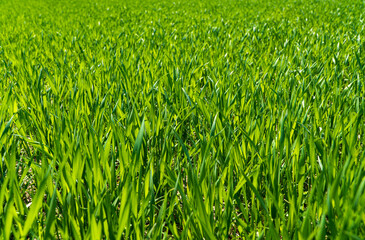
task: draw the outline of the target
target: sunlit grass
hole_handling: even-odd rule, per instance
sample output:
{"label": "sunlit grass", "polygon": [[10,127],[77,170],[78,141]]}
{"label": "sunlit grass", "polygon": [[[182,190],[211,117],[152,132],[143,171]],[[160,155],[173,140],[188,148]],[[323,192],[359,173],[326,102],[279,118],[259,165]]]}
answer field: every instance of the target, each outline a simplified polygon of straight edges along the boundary
{"label": "sunlit grass", "polygon": [[0,239],[145,239],[361,239],[365,238],[365,225],[364,96],[365,59],[364,26],[364,1],[317,0],[217,1],[102,1],[0,0]]}

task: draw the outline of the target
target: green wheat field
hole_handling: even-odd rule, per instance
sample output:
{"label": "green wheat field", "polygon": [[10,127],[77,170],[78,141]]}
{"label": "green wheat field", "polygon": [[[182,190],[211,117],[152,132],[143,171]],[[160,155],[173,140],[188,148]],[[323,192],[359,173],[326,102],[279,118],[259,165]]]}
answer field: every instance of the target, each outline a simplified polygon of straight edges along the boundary
{"label": "green wheat field", "polygon": [[0,0],[0,239],[304,239],[365,239],[365,98],[365,1],[361,0],[145,0],[60,0]]}

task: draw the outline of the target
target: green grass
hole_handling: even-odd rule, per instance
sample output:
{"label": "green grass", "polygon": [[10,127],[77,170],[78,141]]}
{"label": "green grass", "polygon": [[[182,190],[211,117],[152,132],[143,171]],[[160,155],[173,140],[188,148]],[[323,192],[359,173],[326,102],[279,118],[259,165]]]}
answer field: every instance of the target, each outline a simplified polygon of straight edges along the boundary
{"label": "green grass", "polygon": [[156,1],[115,1],[0,0],[0,239],[274,239],[365,239],[365,233],[365,119],[364,115],[365,71],[365,1],[316,0],[242,0]]}

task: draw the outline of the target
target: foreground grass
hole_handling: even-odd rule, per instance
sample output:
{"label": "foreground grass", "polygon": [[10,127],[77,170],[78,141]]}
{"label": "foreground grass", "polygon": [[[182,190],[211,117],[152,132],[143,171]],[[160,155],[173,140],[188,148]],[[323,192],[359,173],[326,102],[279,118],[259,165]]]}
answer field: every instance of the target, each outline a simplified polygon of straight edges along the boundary
{"label": "foreground grass", "polygon": [[110,1],[32,1],[0,1],[0,238],[63,239],[140,239],[144,238],[217,239],[237,238],[298,239],[324,238],[365,239],[365,225],[364,96],[365,59],[364,1],[255,1],[152,1],[147,3]]}

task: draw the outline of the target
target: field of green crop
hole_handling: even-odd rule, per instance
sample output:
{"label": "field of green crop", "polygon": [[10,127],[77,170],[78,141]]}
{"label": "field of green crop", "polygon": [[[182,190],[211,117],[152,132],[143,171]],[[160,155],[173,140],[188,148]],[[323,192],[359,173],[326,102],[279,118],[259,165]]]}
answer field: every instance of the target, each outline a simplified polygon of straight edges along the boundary
{"label": "field of green crop", "polygon": [[93,0],[0,0],[0,239],[343,239],[365,239],[365,101],[365,0],[195,0],[180,1],[156,0],[139,1]]}

